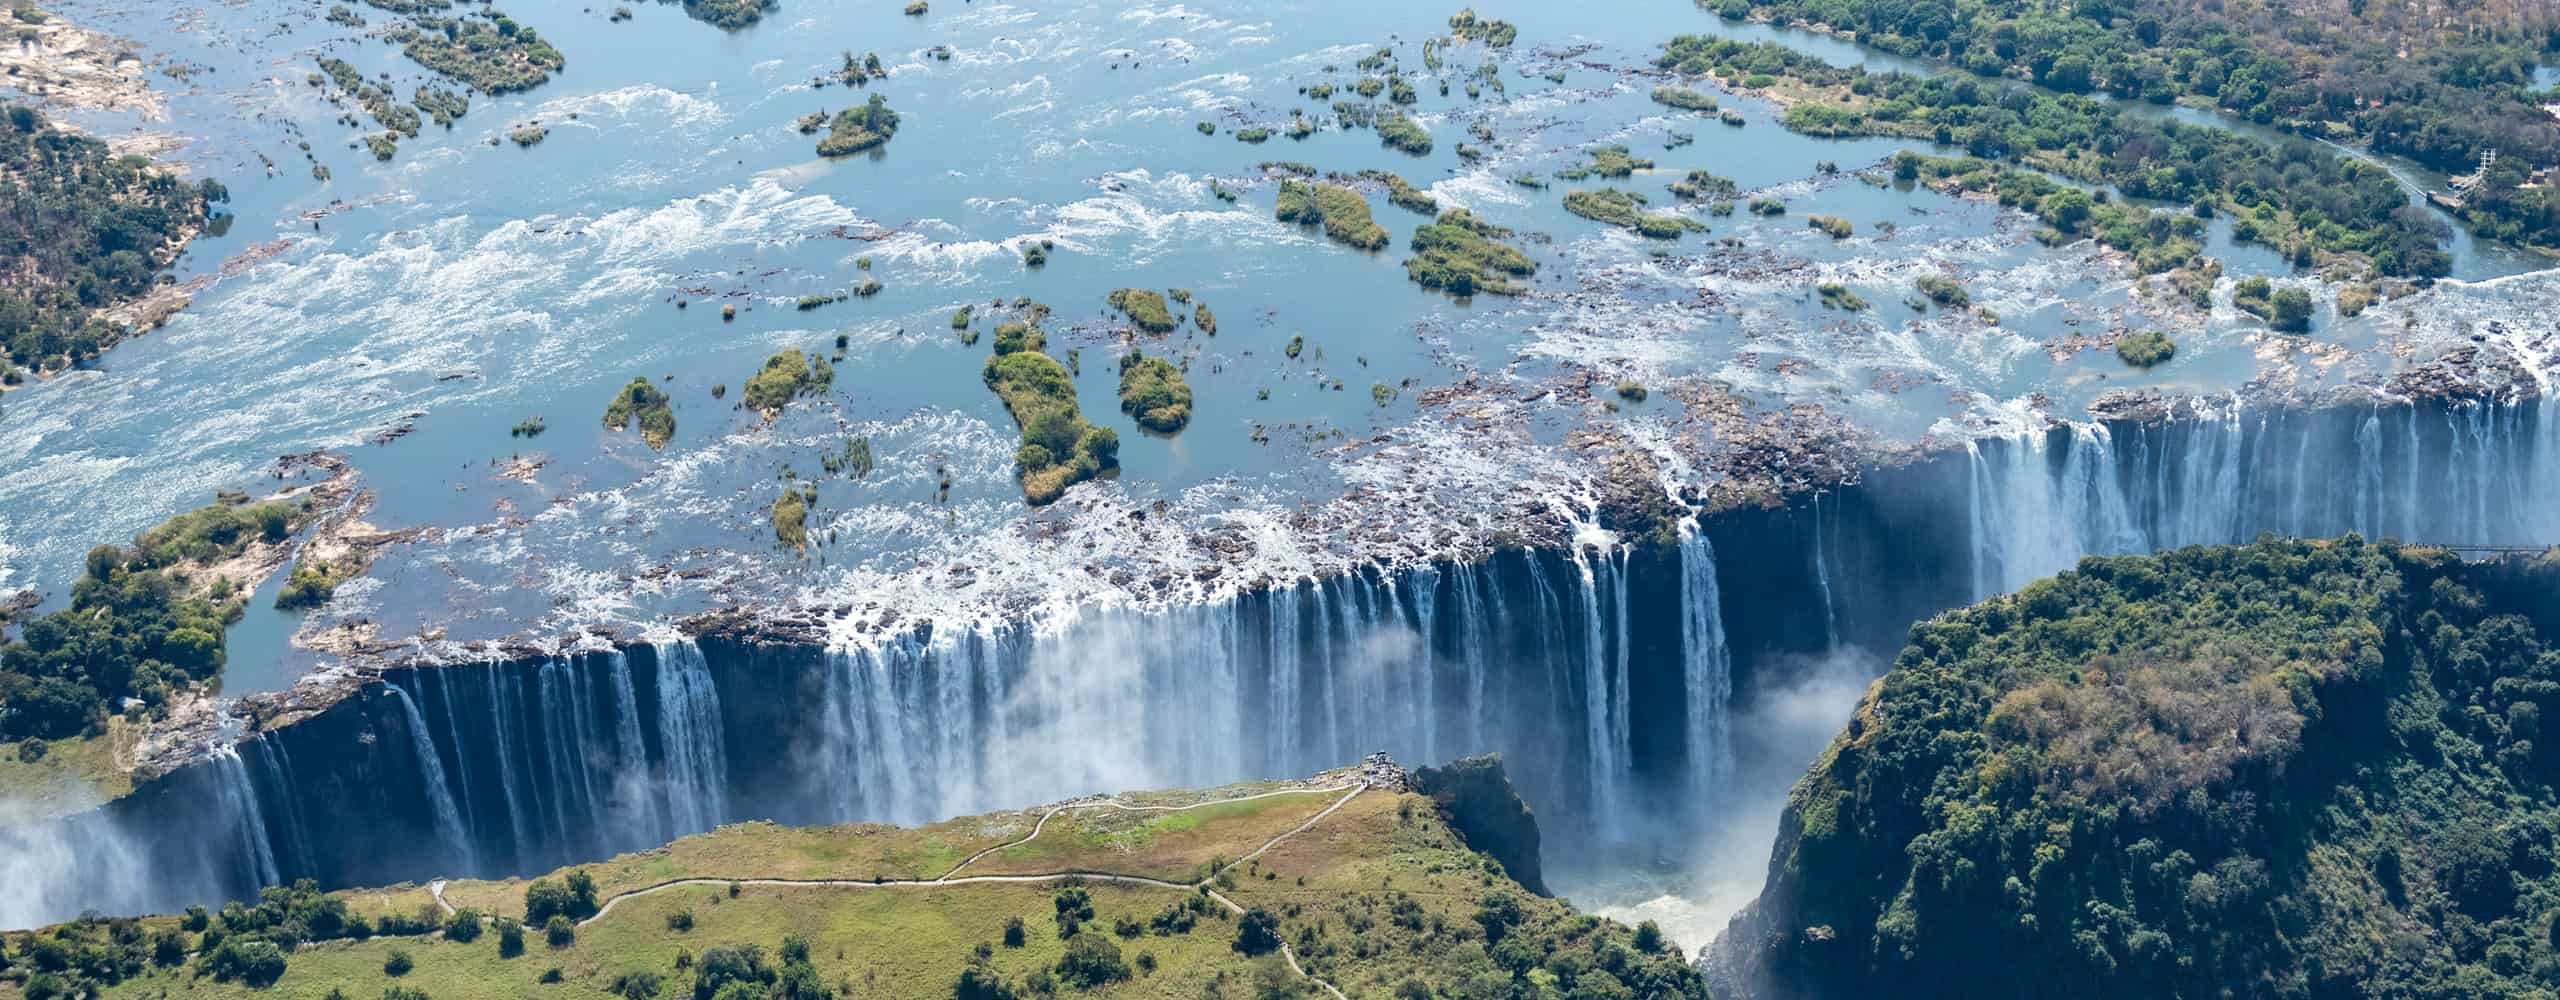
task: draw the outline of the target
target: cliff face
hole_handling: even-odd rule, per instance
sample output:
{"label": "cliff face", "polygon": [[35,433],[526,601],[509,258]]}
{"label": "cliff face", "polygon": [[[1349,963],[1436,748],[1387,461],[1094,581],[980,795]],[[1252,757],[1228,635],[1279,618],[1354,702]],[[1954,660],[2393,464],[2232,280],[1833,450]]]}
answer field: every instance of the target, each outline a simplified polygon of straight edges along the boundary
{"label": "cliff face", "polygon": [[1495,859],[1513,879],[1532,892],[1548,896],[1540,866],[1540,833],[1534,816],[1512,786],[1498,754],[1464,758],[1439,767],[1425,767],[1413,773],[1413,790],[1433,798],[1450,824],[1473,849]]}
{"label": "cliff face", "polygon": [[2555,876],[2560,760],[2541,718],[2560,707],[2560,655],[2546,643],[2560,619],[2560,565],[2548,560],[2465,565],[2441,552],[2345,542],[2276,542],[2083,562],[2079,570],[1917,626],[1894,671],[1871,687],[1850,725],[1794,788],[1763,895],[1736,920],[1705,964],[1735,994],[1764,997],[1931,996],[2527,996],[2560,979],[2560,876]]}

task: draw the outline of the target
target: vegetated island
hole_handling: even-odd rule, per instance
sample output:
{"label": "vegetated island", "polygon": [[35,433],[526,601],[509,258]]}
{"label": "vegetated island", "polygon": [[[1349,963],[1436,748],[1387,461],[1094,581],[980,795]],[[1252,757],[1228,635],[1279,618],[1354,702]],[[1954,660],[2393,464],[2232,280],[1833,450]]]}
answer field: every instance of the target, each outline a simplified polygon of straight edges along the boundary
{"label": "vegetated island", "polygon": [[1596,221],[1629,229],[1649,238],[1676,239],[1689,232],[1706,232],[1707,226],[1674,213],[1654,213],[1641,210],[1647,199],[1641,194],[1613,188],[1592,190],[1577,189],[1568,192],[1563,201],[1564,208],[1573,214]]}
{"label": "vegetated island", "polygon": [[758,372],[749,377],[744,387],[744,406],[770,420],[777,416],[791,400],[804,396],[824,394],[832,384],[834,368],[825,358],[807,355],[800,348],[788,348],[769,357]]}
{"label": "vegetated island", "polygon": [[1848,32],[1860,42],[1908,55],[1942,59],[1981,77],[2015,76],[2073,94],[2101,91],[2151,103],[2211,107],[2291,132],[2409,157],[2446,174],[2474,174],[2489,150],[2498,153],[2478,185],[2450,206],[2480,235],[2549,247],[2560,246],[2560,185],[2534,182],[2534,172],[2560,164],[2560,127],[2544,109],[2551,91],[2535,77],[2536,67],[2550,65],[2560,29],[2560,9],[2530,0],[2408,5],[2353,1],[2286,7],[2277,17],[2256,6],[2190,0],[2056,4],[1901,2],[1894,0],[1719,0],[1711,5],[1728,18],[1754,17]]}
{"label": "vegetated island", "polygon": [[[734,31],[754,25],[766,15],[779,9],[778,0],[680,0],[682,8],[686,15],[696,20],[727,30]],[[673,3],[679,0],[661,0],[662,3]]]}
{"label": "vegetated island", "polygon": [[888,106],[884,96],[874,93],[859,107],[845,109],[836,113],[828,124],[828,134],[819,140],[816,148],[819,155],[830,157],[846,156],[874,149],[884,145],[893,137],[899,126],[900,115]]}
{"label": "vegetated island", "polygon": [[635,422],[643,439],[652,449],[662,449],[672,437],[676,426],[669,395],[642,376],[637,376],[620,390],[604,411],[602,422],[607,429],[618,431],[629,429]]}
{"label": "vegetated island", "polygon": [[1377,250],[1388,246],[1390,235],[1373,221],[1367,201],[1358,192],[1339,185],[1312,181],[1300,182],[1283,178],[1280,183],[1274,215],[1280,221],[1307,226],[1321,226],[1328,237],[1346,245],[1365,250]]}
{"label": "vegetated island", "polygon": [[1033,320],[1013,320],[999,324],[993,354],[983,367],[983,381],[1003,402],[1022,433],[1016,455],[1017,477],[1027,502],[1043,507],[1061,497],[1067,488],[1117,467],[1117,432],[1091,424],[1082,417],[1071,376],[1063,366],[1042,351],[1046,339]]}
{"label": "vegetated island", "polygon": [[1868,689],[1849,725],[1792,790],[1765,890],[1719,941],[1713,964],[1721,977],[1789,997],[2539,996],[2560,974],[2560,868],[2551,856],[2560,817],[2560,748],[2539,727],[2560,699],[2560,650],[2551,645],[2560,563],[2550,554],[2467,564],[2443,549],[2368,543],[2350,536],[2081,560],[2078,569],[1916,626],[1892,671]]}
{"label": "vegetated island", "polygon": [[2195,235],[2203,218],[2227,213],[2247,222],[2234,236],[2276,248],[2300,267],[2342,261],[2389,276],[2440,277],[2451,265],[2443,246],[2449,227],[2409,201],[2388,171],[2307,142],[2266,143],[2216,126],[2164,122],[2098,98],[2036,92],[2015,95],[1999,84],[1957,76],[1929,78],[1835,67],[1779,45],[1682,36],[1667,44],[1656,65],[1681,73],[1720,75],[1735,85],[1763,92],[1787,106],[1782,123],[1791,130],[1819,136],[1897,136],[1959,146],[1973,159],[2013,163],[2091,184],[2113,186],[2129,196],[2191,206],[2185,213],[2150,212],[2035,175],[2044,184],[2108,206],[2117,234],[2100,240],[2139,259],[2146,275],[2196,263]]}
{"label": "vegetated island", "polygon": [[0,283],[0,386],[17,386],[34,373],[56,372],[97,357],[103,350],[162,320],[186,300],[174,287],[162,292],[158,278],[209,220],[209,206],[228,199],[228,191],[218,181],[186,182],[141,157],[116,155],[103,142],[58,128],[32,107],[1,103],[7,119],[0,127],[0,169],[11,181],[0,194],[0,248],[5,248],[6,276]]}
{"label": "vegetated island", "polygon": [[1163,434],[1176,434],[1186,426],[1191,414],[1192,392],[1179,368],[1162,358],[1147,356],[1134,349],[1120,360],[1119,398],[1122,411],[1132,416],[1144,429]]}
{"label": "vegetated island", "polygon": [[1122,288],[1110,293],[1107,298],[1109,306],[1129,319],[1137,328],[1151,334],[1161,335],[1169,333],[1177,327],[1178,321],[1170,309],[1163,294],[1148,289]]}
{"label": "vegetated island", "polygon": [[721,998],[934,997],[986,1000],[1074,995],[1254,998],[1524,996],[1706,998],[1704,979],[1650,923],[1632,929],[1541,894],[1535,822],[1492,757],[1408,772],[1383,756],[1305,779],[1096,798],[901,829],[877,824],[805,828],[748,822],[543,877],[326,893],[306,885],[270,888],[256,904],[149,917],[76,921],[40,932],[44,960],[28,977],[44,995],[257,997],[319,995],[455,998],[531,995],[555,988],[592,996]]}
{"label": "vegetated island", "polygon": [[415,17],[411,25],[394,31],[388,36],[412,59],[431,70],[487,94],[497,95],[531,89],[565,67],[565,57],[531,29],[492,9],[484,17]]}
{"label": "vegetated island", "polygon": [[1435,222],[1417,228],[1409,244],[1415,255],[1404,262],[1409,279],[1427,288],[1444,291],[1463,299],[1479,291],[1504,295],[1517,295],[1525,289],[1510,279],[1530,276],[1537,265],[1518,249],[1500,241],[1511,238],[1512,231],[1478,219],[1463,208],[1453,208],[1441,214]]}

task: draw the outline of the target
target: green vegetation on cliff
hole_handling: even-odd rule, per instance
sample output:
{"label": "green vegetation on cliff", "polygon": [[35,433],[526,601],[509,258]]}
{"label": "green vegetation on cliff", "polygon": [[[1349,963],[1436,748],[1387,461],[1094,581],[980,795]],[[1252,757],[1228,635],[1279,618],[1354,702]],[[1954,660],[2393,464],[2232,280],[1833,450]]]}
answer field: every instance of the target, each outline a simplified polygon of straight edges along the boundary
{"label": "green vegetation on cliff", "polygon": [[308,887],[269,889],[258,905],[176,916],[74,921],[11,943],[8,959],[64,996],[233,998],[410,995],[445,998],[558,995],[788,1000],[882,996],[976,1000],[1070,996],[1313,1000],[1323,996],[1704,1000],[1703,980],[1657,932],[1580,914],[1512,878],[1498,857],[1536,851],[1536,830],[1495,763],[1479,759],[1414,775],[1415,792],[1374,766],[1195,792],[1157,792],[957,819],[914,829],[875,825],[799,828],[743,823],[533,880],[444,882],[440,897],[418,886],[319,894]]}
{"label": "green vegetation on cliff", "polygon": [[2145,997],[2545,996],[2560,976],[2560,746],[2539,726],[2560,704],[2560,652],[2544,636],[2560,625],[2560,564],[2550,557],[2468,565],[2441,551],[2348,539],[2281,541],[2082,561],[2078,570],[1916,626],[1893,671],[1870,688],[1849,725],[1792,791],[1766,891],[1717,946],[1719,972],[1783,997]]}
{"label": "green vegetation on cliff", "polygon": [[0,283],[0,375],[15,383],[17,367],[51,371],[88,359],[132,333],[135,323],[100,313],[144,294],[206,219],[206,204],[227,199],[227,191],[217,182],[187,183],[140,157],[115,155],[103,142],[56,128],[32,107],[8,104],[0,128],[0,173],[11,181],[0,189],[0,261],[5,261],[7,278]]}
{"label": "green vegetation on cliff", "polygon": [[289,501],[250,502],[229,494],[221,502],[177,516],[137,536],[131,546],[101,546],[89,552],[67,608],[21,622],[16,640],[0,643],[0,738],[52,740],[101,735],[127,698],[139,702],[135,720],[156,716],[175,696],[216,678],[225,662],[224,629],[242,614],[247,589],[208,568],[242,555],[253,546],[281,545],[307,518],[302,504]]}

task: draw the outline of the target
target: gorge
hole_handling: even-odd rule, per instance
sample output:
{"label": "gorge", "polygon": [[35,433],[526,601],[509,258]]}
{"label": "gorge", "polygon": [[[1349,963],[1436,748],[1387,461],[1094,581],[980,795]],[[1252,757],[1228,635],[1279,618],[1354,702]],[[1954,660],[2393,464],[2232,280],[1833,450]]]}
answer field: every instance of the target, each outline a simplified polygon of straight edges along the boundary
{"label": "gorge", "polygon": [[1877,670],[1912,622],[2068,567],[2078,556],[2244,541],[2261,533],[2415,538],[2457,546],[2523,545],[2553,533],[2556,457],[2536,402],[2435,399],[2410,404],[2252,409],[2228,403],[2171,419],[2058,424],[2041,432],[1978,440],[1779,507],[1732,509],[1667,524],[1587,524],[1571,547],[1508,549],[1486,560],[1281,583],[1232,601],[1159,613],[1097,612],[1051,632],[911,633],[872,649],[831,649],[780,622],[726,621],[701,631],[559,657],[391,666],[334,705],[243,739],[99,809],[9,834],[15,894],[0,923],[32,924],[80,913],[162,911],[251,895],[256,887],[307,877],[332,887],[536,873],[744,820],[917,823],[1073,791],[1190,784],[1302,773],[1376,749],[1419,760],[1497,751],[1549,833],[1548,870],[1572,873],[1611,858],[1688,857],[1719,810],[1740,808],[1728,787],[1739,769],[1792,775],[1805,751],[1732,726],[1761,699],[1843,652]]}

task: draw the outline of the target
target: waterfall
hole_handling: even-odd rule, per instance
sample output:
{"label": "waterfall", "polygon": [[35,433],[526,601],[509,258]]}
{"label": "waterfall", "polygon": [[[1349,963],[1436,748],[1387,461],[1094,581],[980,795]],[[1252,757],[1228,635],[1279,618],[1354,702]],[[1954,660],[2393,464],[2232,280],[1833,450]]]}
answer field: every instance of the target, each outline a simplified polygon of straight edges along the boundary
{"label": "waterfall", "polygon": [[460,863],[467,872],[480,870],[476,854],[466,832],[432,739],[426,728],[422,715],[408,692],[396,685],[385,684],[386,691],[401,703],[412,739],[412,745],[438,834],[449,847],[448,860]]}
{"label": "waterfall", "polygon": [[236,822],[247,876],[253,886],[261,887],[279,884],[284,880],[277,864],[256,789],[237,749],[226,745],[217,750],[213,759],[217,793],[226,810]]}
{"label": "waterfall", "polygon": [[301,812],[299,799],[293,792],[298,788],[287,753],[281,744],[261,737],[242,742],[245,757],[255,757],[275,800],[279,803],[280,826],[287,855],[293,863],[292,871],[299,873],[314,871],[316,867]]}
{"label": "waterfall", "polygon": [[671,819],[670,836],[707,830],[727,818],[724,796],[727,778],[719,699],[708,666],[698,646],[687,642],[658,646],[660,718],[667,804]]}
{"label": "waterfall", "polygon": [[1714,551],[1703,530],[1686,529],[1679,545],[1682,667],[1686,704],[1686,731],[1690,785],[1700,807],[1713,802],[1724,789],[1731,765],[1726,712],[1731,690],[1731,662],[1723,627]]}

